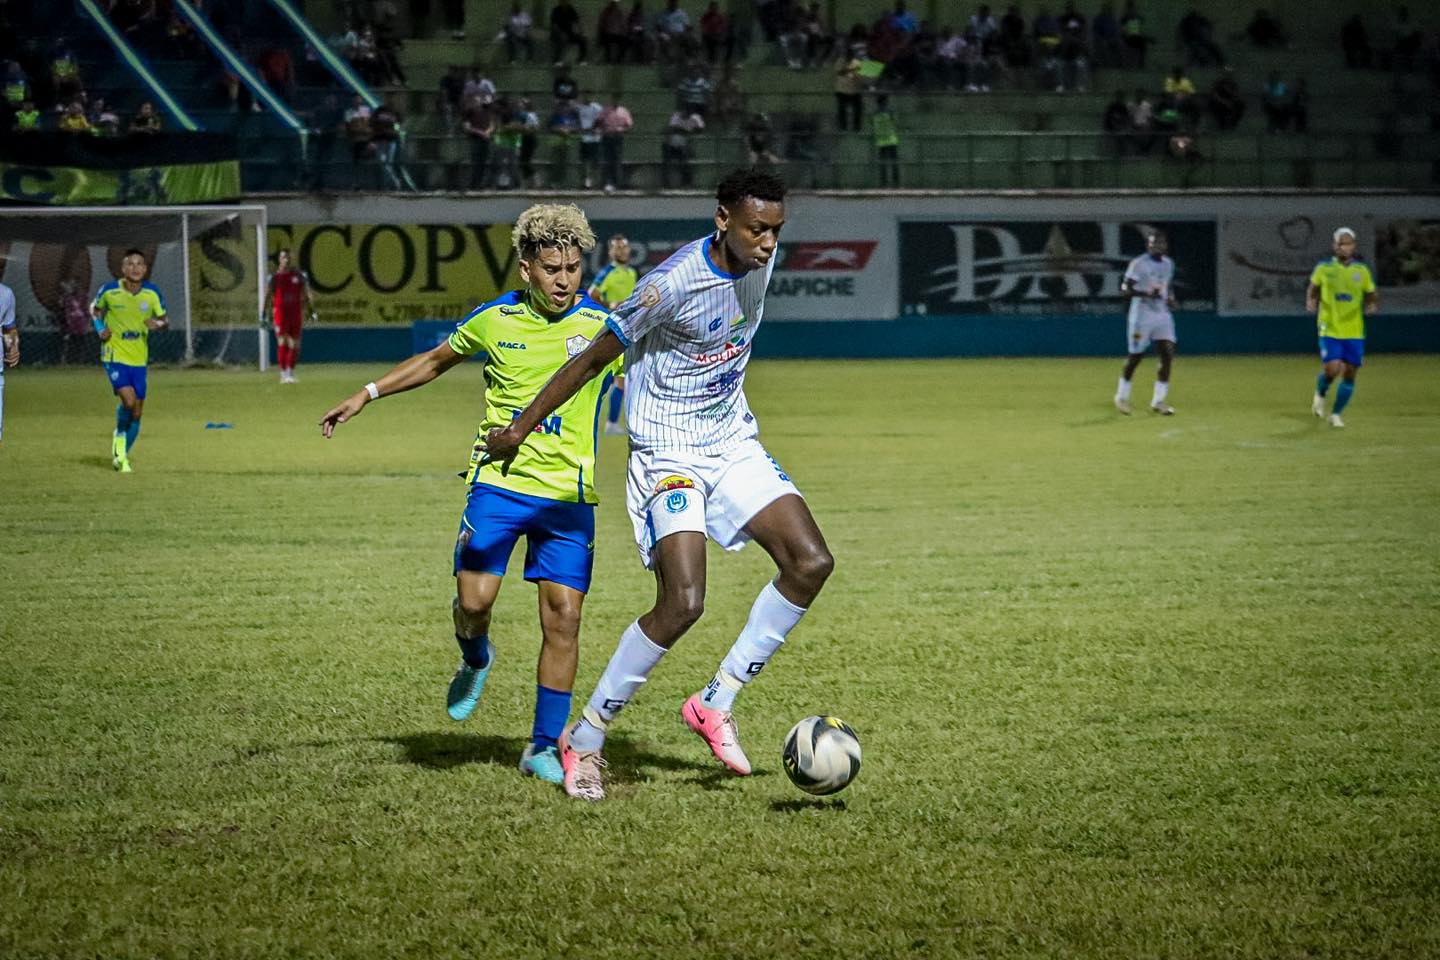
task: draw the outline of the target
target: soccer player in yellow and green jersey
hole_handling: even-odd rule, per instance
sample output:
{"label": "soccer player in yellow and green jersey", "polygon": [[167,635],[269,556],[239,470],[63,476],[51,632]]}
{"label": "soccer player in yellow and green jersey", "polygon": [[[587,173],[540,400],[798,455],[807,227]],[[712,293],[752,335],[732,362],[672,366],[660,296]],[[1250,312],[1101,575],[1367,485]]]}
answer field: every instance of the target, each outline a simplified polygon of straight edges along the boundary
{"label": "soccer player in yellow and green jersey", "polygon": [[[611,237],[608,243],[609,263],[599,271],[587,292],[588,296],[602,304],[609,310],[613,310],[633,293],[638,279],[637,271],[629,265],[631,250],[628,238],[620,233]],[[606,434],[624,434],[619,422],[623,399],[624,381],[623,376],[617,375],[615,383],[610,393],[609,407],[605,429]]]}
{"label": "soccer player in yellow and green jersey", "polygon": [[582,255],[594,247],[595,237],[583,213],[575,205],[541,204],[526,209],[512,231],[525,286],[472,311],[443,343],[400,364],[326,413],[320,424],[326,438],[376,398],[422,386],[473,355],[485,361],[485,413],[465,475],[470,490],[453,555],[457,594],[454,604],[455,635],[463,657],[447,692],[447,712],[456,721],[467,719],[476,708],[496,652],[489,635],[491,612],[518,537],[527,538],[524,578],[538,584],[542,639],[531,741],[520,759],[521,772],[558,784],[564,779],[555,747],[570,711],[582,607],[593,570],[596,438],[600,402],[609,378],[600,378],[538,425],[524,455],[504,466],[489,462],[481,442],[491,428],[509,424],[568,359],[583,351],[604,328],[608,310],[581,294]]}
{"label": "soccer player in yellow and green jersey", "polygon": [[168,327],[163,297],[157,287],[144,280],[149,268],[145,254],[137,249],[129,249],[122,258],[120,279],[103,284],[91,305],[94,327],[102,343],[101,358],[114,393],[119,401],[116,410],[116,425],[112,440],[112,467],[123,473],[132,472],[129,453],[138,436],[147,389],[148,338],[151,331]]}
{"label": "soccer player in yellow and green jersey", "polygon": [[1325,400],[1330,384],[1338,377],[1342,377],[1329,419],[1332,427],[1343,427],[1342,413],[1353,395],[1356,376],[1363,361],[1366,314],[1374,312],[1378,305],[1376,286],[1370,268],[1356,257],[1356,234],[1350,227],[1340,227],[1332,234],[1334,256],[1317,264],[1310,277],[1306,298],[1306,310],[1317,313],[1322,369],[1316,380],[1316,389],[1312,399],[1312,412],[1318,417],[1325,418]]}

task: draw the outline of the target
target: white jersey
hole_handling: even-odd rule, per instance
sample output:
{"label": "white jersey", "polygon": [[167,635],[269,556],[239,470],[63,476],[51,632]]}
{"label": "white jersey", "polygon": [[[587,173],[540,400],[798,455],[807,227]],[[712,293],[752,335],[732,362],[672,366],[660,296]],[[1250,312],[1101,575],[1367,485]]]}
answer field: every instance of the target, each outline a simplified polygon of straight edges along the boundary
{"label": "white jersey", "polygon": [[1129,263],[1124,276],[1125,281],[1132,281],[1136,290],[1145,293],[1159,292],[1159,298],[1134,297],[1130,299],[1128,320],[1133,323],[1137,321],[1168,320],[1173,319],[1168,304],[1175,268],[1173,260],[1165,255],[1157,260],[1148,254],[1142,254]]}
{"label": "white jersey", "polygon": [[764,294],[776,261],[773,256],[765,268],[738,275],[725,274],[710,258],[707,237],[685,245],[641,280],[633,294],[612,312],[607,324],[625,345],[625,407],[632,451],[685,450],[708,455],[722,454],[757,436],[758,428],[742,387],[754,337],[763,317]]}
{"label": "white jersey", "polygon": [[[16,298],[11,288],[0,282],[0,328],[7,328],[15,326]],[[3,362],[0,362],[0,371],[3,371]]]}

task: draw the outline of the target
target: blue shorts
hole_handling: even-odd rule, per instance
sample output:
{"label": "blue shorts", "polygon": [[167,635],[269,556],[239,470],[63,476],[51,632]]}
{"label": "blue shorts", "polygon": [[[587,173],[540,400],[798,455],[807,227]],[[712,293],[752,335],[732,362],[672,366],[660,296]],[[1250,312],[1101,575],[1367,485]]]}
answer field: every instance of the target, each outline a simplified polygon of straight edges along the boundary
{"label": "blue shorts", "polygon": [[137,399],[145,399],[147,391],[147,366],[135,366],[111,362],[104,363],[113,391],[117,394],[122,387],[131,387],[134,391]]}
{"label": "blue shorts", "polygon": [[454,572],[465,570],[504,576],[517,539],[523,535],[527,541],[524,576],[527,581],[551,581],[587,593],[593,572],[594,505],[566,502],[513,492],[486,484],[473,484],[469,494],[456,542]]}
{"label": "blue shorts", "polygon": [[1359,368],[1363,364],[1364,344],[1364,339],[1345,339],[1321,336],[1319,340],[1320,355],[1323,363],[1328,363],[1334,361],[1340,361]]}

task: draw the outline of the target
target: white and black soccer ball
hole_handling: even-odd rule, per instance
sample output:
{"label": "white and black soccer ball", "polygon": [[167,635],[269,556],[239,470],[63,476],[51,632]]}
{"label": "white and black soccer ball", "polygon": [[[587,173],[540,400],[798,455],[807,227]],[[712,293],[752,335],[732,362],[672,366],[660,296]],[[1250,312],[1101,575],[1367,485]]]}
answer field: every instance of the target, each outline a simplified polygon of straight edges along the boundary
{"label": "white and black soccer ball", "polygon": [[848,785],[858,773],[861,765],[861,747],[855,732],[843,721],[833,716],[811,716],[802,720],[791,729],[783,743],[782,758],[785,771],[793,783],[805,792],[819,796],[833,794]]}

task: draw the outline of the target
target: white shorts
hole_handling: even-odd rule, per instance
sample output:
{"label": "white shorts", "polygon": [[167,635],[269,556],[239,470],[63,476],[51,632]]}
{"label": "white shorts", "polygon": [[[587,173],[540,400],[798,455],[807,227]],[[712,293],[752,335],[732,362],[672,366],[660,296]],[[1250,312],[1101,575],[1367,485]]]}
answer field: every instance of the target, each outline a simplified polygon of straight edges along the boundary
{"label": "white shorts", "polygon": [[1163,315],[1152,317],[1145,316],[1129,318],[1127,325],[1127,351],[1131,354],[1144,353],[1154,341],[1163,340],[1176,342],[1175,326],[1173,316]]}
{"label": "white shorts", "polygon": [[632,452],[628,460],[627,503],[643,565],[652,568],[654,544],[672,533],[702,532],[727,550],[739,550],[751,539],[743,527],[768,505],[786,494],[800,494],[794,483],[757,440],[752,439],[722,455],[713,456],[684,451]]}

